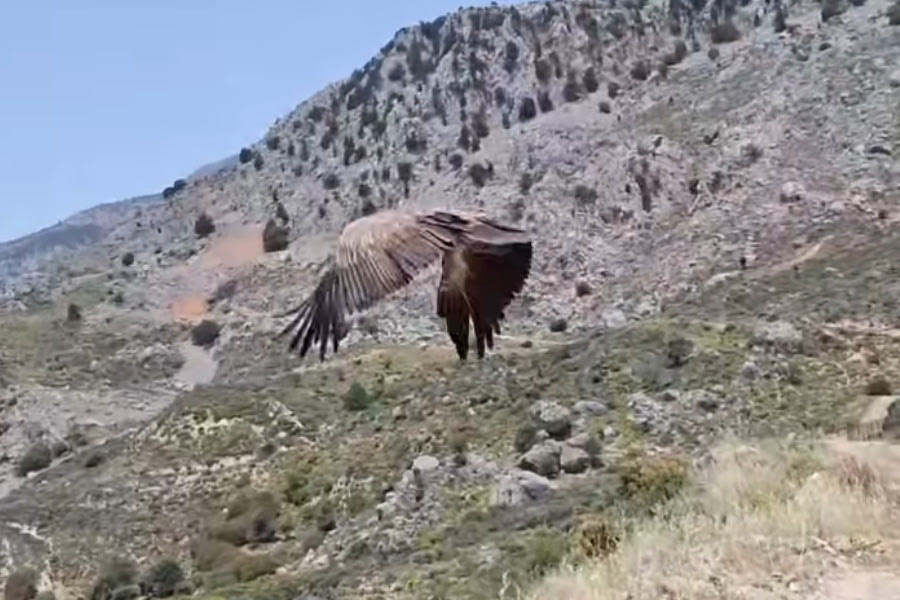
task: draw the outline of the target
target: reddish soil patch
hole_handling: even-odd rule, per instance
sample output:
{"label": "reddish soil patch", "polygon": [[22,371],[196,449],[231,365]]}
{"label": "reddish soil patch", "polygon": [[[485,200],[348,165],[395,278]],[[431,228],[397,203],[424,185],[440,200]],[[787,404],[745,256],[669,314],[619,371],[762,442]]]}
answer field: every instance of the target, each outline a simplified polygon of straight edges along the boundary
{"label": "reddish soil patch", "polygon": [[252,264],[265,253],[262,241],[262,225],[250,225],[236,228],[221,237],[214,239],[195,263],[178,267],[180,272],[177,278],[180,282],[178,288],[181,295],[173,299],[170,305],[173,318],[179,321],[197,322],[205,316],[208,308],[207,299],[212,293],[224,270],[242,267]]}
{"label": "reddish soil patch", "polygon": [[246,265],[251,263],[264,254],[262,238],[263,227],[256,224],[239,228],[225,236],[213,240],[208,248],[200,257],[198,264],[201,268],[220,267],[236,267]]}
{"label": "reddish soil patch", "polygon": [[171,308],[174,319],[180,321],[190,321],[192,322],[201,320],[206,313],[207,309],[206,297],[199,295],[192,296],[185,296],[174,300],[171,305]]}

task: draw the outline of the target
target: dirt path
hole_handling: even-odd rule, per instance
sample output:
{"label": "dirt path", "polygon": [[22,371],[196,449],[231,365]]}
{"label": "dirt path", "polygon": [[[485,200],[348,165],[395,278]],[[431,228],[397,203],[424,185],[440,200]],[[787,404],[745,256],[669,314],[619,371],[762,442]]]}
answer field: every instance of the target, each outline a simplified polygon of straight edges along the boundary
{"label": "dirt path", "polygon": [[182,342],[178,347],[185,360],[182,366],[173,378],[192,390],[197,384],[207,384],[212,381],[218,368],[218,364],[211,352],[187,342]]}
{"label": "dirt path", "polygon": [[807,600],[900,600],[900,574],[886,569],[859,569],[849,568],[831,574],[825,580],[821,590]]}

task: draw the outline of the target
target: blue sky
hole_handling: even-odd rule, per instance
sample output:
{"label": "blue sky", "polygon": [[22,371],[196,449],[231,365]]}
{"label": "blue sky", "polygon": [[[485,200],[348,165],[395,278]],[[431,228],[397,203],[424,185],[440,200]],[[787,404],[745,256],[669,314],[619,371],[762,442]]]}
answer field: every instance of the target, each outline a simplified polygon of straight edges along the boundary
{"label": "blue sky", "polygon": [[[311,0],[39,0],[4,3],[0,15],[0,242],[51,225],[81,209],[102,203],[158,191],[203,164],[226,157],[260,138],[273,121],[329,82],[344,77],[367,61],[400,28],[459,9],[460,0],[330,0],[324,3]],[[489,4],[478,0],[468,0],[464,6]]]}

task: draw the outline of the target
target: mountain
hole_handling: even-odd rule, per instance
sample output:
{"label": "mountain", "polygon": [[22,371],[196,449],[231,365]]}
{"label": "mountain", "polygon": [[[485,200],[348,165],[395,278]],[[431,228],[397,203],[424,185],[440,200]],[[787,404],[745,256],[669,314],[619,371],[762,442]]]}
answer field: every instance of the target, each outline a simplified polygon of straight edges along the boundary
{"label": "mountain", "polygon": [[[41,281],[40,273],[47,265],[64,257],[70,257],[73,251],[83,251],[88,254],[105,240],[112,230],[135,218],[144,208],[163,201],[165,195],[158,193],[134,197],[119,201],[100,204],[74,214],[51,226],[13,240],[0,243],[0,296],[4,293],[8,296],[23,292],[33,292],[35,283]],[[213,175],[236,164],[238,156],[234,155],[205,165],[193,171],[186,179],[191,180]]]}
{"label": "mountain", "polygon": [[[402,29],[362,67],[302,102],[232,160],[172,187],[163,199],[124,207],[93,240],[36,266],[28,290],[14,290],[0,320],[0,456],[0,565],[11,580],[67,597],[122,598],[176,594],[204,598],[497,598],[528,591],[563,561],[597,560],[695,486],[693,465],[708,463],[722,435],[797,443],[826,434],[892,435],[900,360],[897,292],[898,87],[900,83],[900,9],[886,1],[627,2],[559,0],[468,9]],[[338,355],[299,362],[274,335],[285,323],[276,316],[308,294],[340,228],[353,218],[387,208],[478,208],[533,234],[534,266],[523,292],[510,306],[494,351],[484,361],[457,362],[434,308],[435,271],[354,320]],[[800,547],[820,558],[796,567],[814,585],[811,566],[844,541],[812,539],[821,530],[809,526]],[[769,562],[760,582],[713,576],[727,597],[772,585]],[[794,475],[820,473],[813,461],[784,466]]]}

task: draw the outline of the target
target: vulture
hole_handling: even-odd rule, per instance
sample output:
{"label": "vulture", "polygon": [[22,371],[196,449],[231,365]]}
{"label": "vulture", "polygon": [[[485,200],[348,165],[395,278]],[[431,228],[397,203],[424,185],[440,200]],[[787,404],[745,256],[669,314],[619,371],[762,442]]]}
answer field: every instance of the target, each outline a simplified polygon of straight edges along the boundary
{"label": "vulture", "polygon": [[330,255],[314,289],[304,300],[281,316],[296,315],[275,338],[293,332],[288,348],[304,358],[313,344],[318,344],[319,361],[324,361],[329,339],[334,353],[349,330],[345,319],[352,314],[366,309],[408,284],[424,269],[441,259],[442,269],[437,291],[436,314],[443,319],[460,361],[468,358],[470,321],[474,330],[478,359],[484,358],[485,348],[493,349],[493,334],[499,334],[505,308],[522,289],[531,269],[532,241],[525,231],[498,223],[479,212],[455,212],[440,210],[416,213],[402,210],[384,210],[351,221],[342,230],[335,252]]}

